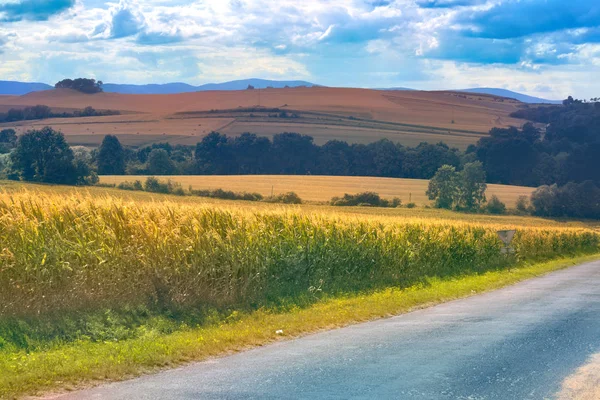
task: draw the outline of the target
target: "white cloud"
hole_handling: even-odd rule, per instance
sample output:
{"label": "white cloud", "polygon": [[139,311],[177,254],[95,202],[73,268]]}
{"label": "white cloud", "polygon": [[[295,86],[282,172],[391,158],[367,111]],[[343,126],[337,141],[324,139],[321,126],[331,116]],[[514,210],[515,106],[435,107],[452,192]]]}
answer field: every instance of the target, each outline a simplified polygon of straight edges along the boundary
{"label": "white cloud", "polygon": [[[593,43],[564,44],[558,36],[533,36],[525,42],[519,62],[500,66],[481,63],[430,59],[431,55],[446,48],[448,40],[459,40],[458,31],[463,28],[455,18],[459,11],[452,8],[419,8],[415,0],[378,1],[360,0],[209,0],[197,1],[175,0],[77,0],[74,7],[45,21],[23,20],[0,26],[0,37],[13,34],[0,48],[0,73],[4,79],[44,80],[50,83],[73,74],[98,77],[103,80],[136,83],[184,80],[194,84],[255,76],[267,78],[301,78],[327,85],[370,86],[412,86],[430,89],[473,86],[525,87],[530,92],[560,98],[567,94],[589,97],[600,89],[590,74],[600,69],[600,47]],[[580,41],[592,34],[589,29],[572,29],[569,34]],[[472,11],[490,8],[488,2],[471,7]]]}

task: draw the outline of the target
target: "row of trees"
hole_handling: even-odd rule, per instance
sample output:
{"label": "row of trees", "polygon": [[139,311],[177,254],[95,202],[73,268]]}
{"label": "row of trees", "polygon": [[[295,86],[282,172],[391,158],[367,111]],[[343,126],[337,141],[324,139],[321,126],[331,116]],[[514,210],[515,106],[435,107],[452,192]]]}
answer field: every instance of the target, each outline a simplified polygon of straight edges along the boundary
{"label": "row of trees", "polygon": [[559,106],[527,107],[512,114],[515,117],[528,119],[540,125],[545,123],[545,128],[540,129],[530,123],[521,128],[491,129],[490,136],[480,140],[478,144],[469,148],[467,152],[473,154],[482,162],[490,183],[536,186],[557,184],[564,185],[570,182],[580,183],[588,180],[600,184],[600,140],[600,103],[586,103],[572,99]]}
{"label": "row of trees", "polygon": [[575,183],[571,182],[563,186],[553,185],[545,185],[538,188],[533,194],[531,198],[531,206],[535,215],[550,217],[572,217],[579,218],[600,219],[600,188],[594,182],[588,181],[580,183]]}
{"label": "row of trees", "polygon": [[186,174],[226,175],[233,174],[310,174],[348,176],[373,176],[418,178],[427,179],[432,177],[440,166],[445,164],[460,167],[463,163],[464,154],[442,143],[436,144],[423,143],[414,148],[402,146],[385,139],[371,144],[350,144],[335,139],[322,146],[315,145],[312,137],[295,133],[285,133],[274,135],[273,140],[248,133],[232,138],[214,131],[195,146],[173,146],[166,144],[157,144],[136,150],[123,148],[115,136],[107,136],[100,147],[97,156],[99,174],[139,174],[148,173],[157,175]]}
{"label": "row of trees", "polygon": [[83,117],[98,116],[117,115],[121,112],[113,110],[97,110],[90,106],[80,110],[75,110],[71,112],[53,112],[51,108],[45,105],[36,105],[36,106],[21,108],[11,108],[5,113],[0,113],[0,123],[7,122],[14,122],[28,120],[36,120],[52,118],[70,118]]}

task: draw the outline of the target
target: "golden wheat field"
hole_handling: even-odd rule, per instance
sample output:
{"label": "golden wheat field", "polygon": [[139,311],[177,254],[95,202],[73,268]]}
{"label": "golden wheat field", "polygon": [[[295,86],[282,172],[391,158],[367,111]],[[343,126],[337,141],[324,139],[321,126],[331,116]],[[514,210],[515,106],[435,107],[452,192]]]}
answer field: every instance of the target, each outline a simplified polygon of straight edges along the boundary
{"label": "golden wheat field", "polygon": [[[243,176],[178,176],[162,177],[180,183],[186,190],[190,185],[194,190],[211,189],[220,189],[238,192],[256,192],[265,196],[276,195],[292,191],[297,193],[304,200],[312,202],[328,202],[333,197],[369,191],[375,192],[385,198],[399,197],[404,204],[413,202],[420,206],[431,204],[426,195],[429,180],[394,178],[319,176],[249,175]],[[527,187],[489,184],[486,194],[489,198],[494,194],[509,207],[514,207],[519,196],[530,196],[535,189]],[[101,183],[116,184],[138,180],[144,181],[147,177],[143,176],[101,176]]]}

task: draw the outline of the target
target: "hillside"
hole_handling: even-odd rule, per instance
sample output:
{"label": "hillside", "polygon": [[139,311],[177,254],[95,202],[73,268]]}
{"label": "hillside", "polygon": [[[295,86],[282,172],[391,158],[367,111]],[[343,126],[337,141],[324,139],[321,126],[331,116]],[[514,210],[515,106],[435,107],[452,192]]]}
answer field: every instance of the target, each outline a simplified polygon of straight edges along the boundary
{"label": "hillside", "polygon": [[167,140],[173,143],[195,144],[199,138],[214,130],[230,135],[250,132],[269,136],[277,133],[289,131],[312,135],[318,144],[334,139],[357,143],[368,143],[383,138],[413,146],[423,141],[434,143],[442,141],[463,149],[487,133],[491,128],[523,124],[522,120],[510,118],[509,114],[520,107],[521,102],[492,96],[461,94],[454,92],[386,91],[363,89],[304,87],[299,88],[229,91],[212,91],[158,95],[142,95],[107,93],[89,95],[65,89],[36,92],[17,97],[9,96],[0,97],[0,109],[44,104],[53,108],[76,109],[91,106],[98,110],[111,109],[123,112],[119,116],[29,121],[11,124],[20,132],[37,126],[50,125],[63,131],[72,144],[95,145],[108,133],[119,135],[126,144],[139,145]]}

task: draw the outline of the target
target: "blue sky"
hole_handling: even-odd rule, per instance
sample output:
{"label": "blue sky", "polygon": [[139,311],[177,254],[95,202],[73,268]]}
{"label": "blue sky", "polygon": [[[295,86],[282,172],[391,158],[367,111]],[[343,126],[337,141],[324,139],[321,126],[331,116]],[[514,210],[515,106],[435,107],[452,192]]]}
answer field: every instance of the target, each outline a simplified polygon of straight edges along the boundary
{"label": "blue sky", "polygon": [[68,77],[92,77],[114,83],[160,83],[180,81],[195,84],[254,77],[270,79],[301,79],[332,86],[377,87],[401,86],[422,89],[481,87],[501,87],[550,98],[563,98],[570,94],[580,98],[599,97],[600,90],[600,0],[242,0],[114,0],[0,0],[0,79],[53,82]]}

